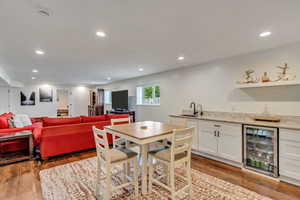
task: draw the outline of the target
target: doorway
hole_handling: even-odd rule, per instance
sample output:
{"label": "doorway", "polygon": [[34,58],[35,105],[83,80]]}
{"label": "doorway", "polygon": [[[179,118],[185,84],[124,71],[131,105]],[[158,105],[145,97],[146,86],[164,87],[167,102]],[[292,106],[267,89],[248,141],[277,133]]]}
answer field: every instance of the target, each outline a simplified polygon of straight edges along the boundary
{"label": "doorway", "polygon": [[70,116],[70,112],[69,95],[69,90],[65,88],[61,88],[57,89],[57,105],[58,103],[57,112],[57,117],[66,117]]}

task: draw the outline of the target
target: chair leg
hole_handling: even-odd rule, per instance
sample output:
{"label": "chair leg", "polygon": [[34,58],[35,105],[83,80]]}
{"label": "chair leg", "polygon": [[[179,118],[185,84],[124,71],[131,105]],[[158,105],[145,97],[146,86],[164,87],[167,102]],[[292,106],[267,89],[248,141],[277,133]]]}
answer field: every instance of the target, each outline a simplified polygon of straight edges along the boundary
{"label": "chair leg", "polygon": [[123,163],[123,181],[125,184],[127,172],[127,163]]}
{"label": "chair leg", "polygon": [[96,177],[95,190],[95,195],[97,200],[100,199],[100,195],[99,192],[100,192],[99,190],[100,184],[101,168],[100,163],[98,158],[97,161],[97,173]]}
{"label": "chair leg", "polygon": [[173,164],[171,164],[170,171],[170,177],[171,193],[171,199],[174,200],[175,200],[175,170]]}
{"label": "chair leg", "polygon": [[112,171],[111,166],[109,163],[106,167],[107,171],[106,176],[106,186],[107,186],[105,194],[105,200],[110,200],[112,195],[112,180],[111,173],[112,175],[111,169]]}
{"label": "chair leg", "polygon": [[188,178],[189,192],[189,196],[191,200],[192,197],[192,184],[191,169],[191,161],[190,159],[187,163],[187,174]]}
{"label": "chair leg", "polygon": [[152,193],[153,177],[153,170],[154,172],[152,158],[148,159],[150,160],[149,171],[149,183],[148,187],[149,189],[149,193]]}
{"label": "chair leg", "polygon": [[137,157],[134,161],[134,180],[135,184],[134,182],[135,188],[135,198],[139,197],[138,196],[138,168],[139,170],[138,165],[138,159]]}

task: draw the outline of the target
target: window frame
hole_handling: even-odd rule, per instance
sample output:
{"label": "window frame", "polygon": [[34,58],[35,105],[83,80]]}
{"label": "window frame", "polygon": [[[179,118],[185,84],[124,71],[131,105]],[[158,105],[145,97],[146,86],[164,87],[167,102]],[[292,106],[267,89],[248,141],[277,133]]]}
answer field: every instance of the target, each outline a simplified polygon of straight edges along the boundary
{"label": "window frame", "polygon": [[159,98],[158,96],[159,100],[159,103],[145,103],[144,93],[144,89],[147,88],[152,87],[153,91],[152,89],[152,99],[153,99],[157,98],[155,96],[156,87],[159,86],[159,90],[161,91],[161,87],[160,84],[154,83],[156,84],[150,84],[137,86],[136,89],[137,94],[136,97],[137,95],[136,105],[141,106],[160,106],[161,92],[160,93]]}

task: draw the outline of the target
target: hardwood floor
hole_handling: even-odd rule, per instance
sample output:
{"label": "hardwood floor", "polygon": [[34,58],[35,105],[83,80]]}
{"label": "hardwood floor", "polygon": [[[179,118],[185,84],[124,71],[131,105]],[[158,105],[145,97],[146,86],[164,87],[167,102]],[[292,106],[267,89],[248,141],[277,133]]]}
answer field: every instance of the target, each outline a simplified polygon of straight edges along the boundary
{"label": "hardwood floor", "polygon": [[[41,189],[39,179],[39,171],[45,169],[71,162],[92,157],[96,155],[96,151],[88,151],[86,152],[77,153],[70,155],[62,156],[41,162],[39,161],[27,161],[0,167],[0,200],[42,200]],[[276,200],[293,200],[300,199],[300,188],[292,185],[276,181],[244,171],[238,168],[232,167],[222,163],[204,158],[193,154],[192,159],[192,168],[232,183],[249,189],[258,193],[272,198]]]}

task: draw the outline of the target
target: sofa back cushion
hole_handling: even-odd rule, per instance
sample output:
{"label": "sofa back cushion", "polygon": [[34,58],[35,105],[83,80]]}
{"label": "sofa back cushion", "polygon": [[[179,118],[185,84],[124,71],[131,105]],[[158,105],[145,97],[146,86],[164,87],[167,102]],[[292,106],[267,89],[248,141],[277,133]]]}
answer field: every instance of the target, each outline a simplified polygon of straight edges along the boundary
{"label": "sofa back cushion", "polygon": [[43,120],[43,126],[56,126],[68,124],[77,124],[81,122],[81,118],[79,117],[60,118],[55,118],[43,117],[42,122]]}
{"label": "sofa back cushion", "polygon": [[106,121],[106,117],[105,115],[101,115],[99,116],[81,116],[81,121],[82,123],[95,122],[102,121]]}
{"label": "sofa back cushion", "polygon": [[5,129],[9,128],[8,119],[6,117],[0,116],[0,129]]}

